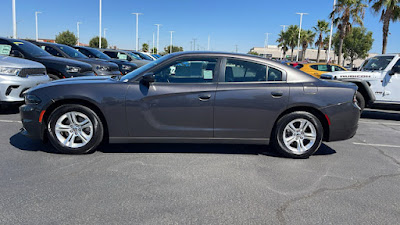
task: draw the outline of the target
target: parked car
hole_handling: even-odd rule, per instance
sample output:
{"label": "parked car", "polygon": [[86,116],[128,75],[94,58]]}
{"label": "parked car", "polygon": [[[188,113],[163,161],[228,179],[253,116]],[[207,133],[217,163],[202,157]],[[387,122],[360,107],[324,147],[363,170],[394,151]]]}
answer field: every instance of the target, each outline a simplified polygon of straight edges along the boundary
{"label": "parked car", "polygon": [[49,77],[54,80],[64,78],[68,78],[84,76],[94,76],[91,65],[81,62],[74,60],[69,59],[65,59],[53,56],[39,47],[27,41],[23,40],[12,39],[6,38],[0,38],[0,45],[7,46],[11,47],[11,51],[8,55],[15,57],[23,58],[41,63],[46,67],[46,70]]}
{"label": "parked car", "polygon": [[351,83],[323,81],[288,66],[266,59],[245,54],[198,52],[181,52],[167,55],[142,67],[124,76],[120,80],[97,77],[74,80],[57,81],[29,90],[26,94],[26,104],[20,108],[25,135],[35,138],[48,138],[56,149],[64,153],[79,154],[91,152],[104,140],[111,143],[150,142],[257,144],[271,144],[284,155],[295,158],[307,158],[319,148],[322,140],[333,141],[349,139],[355,134],[360,114],[354,100],[357,86]]}
{"label": "parked car", "polygon": [[347,71],[347,69],[346,69],[341,66],[336,64],[318,63],[305,63],[303,64],[299,63],[295,68],[299,69],[317,78],[320,78],[322,74],[329,72],[342,71]]}
{"label": "parked car", "polygon": [[[50,80],[46,73],[46,68],[42,64],[28,60],[13,57],[5,56],[0,56],[0,103],[2,107],[7,104],[12,103],[24,102],[23,92],[39,84],[49,82]],[[2,46],[0,46],[2,51],[8,51]],[[8,49],[11,51],[11,48]]]}
{"label": "parked car", "polygon": [[124,75],[138,68],[138,66],[132,62],[128,62],[124,60],[114,59],[105,54],[97,49],[89,47],[79,46],[74,46],[75,50],[76,49],[83,54],[90,58],[95,58],[104,60],[117,64],[122,75]]}
{"label": "parked car", "polygon": [[386,54],[382,55],[378,55],[367,60],[361,68],[361,71],[342,71],[323,74],[320,78],[326,79],[330,79],[350,82],[355,83],[358,87],[357,102],[361,109],[370,106],[375,103],[389,105],[400,103],[400,54]]}
{"label": "parked car", "polygon": [[136,55],[142,59],[143,60],[154,61],[155,59],[149,54],[147,54],[143,52],[134,51],[130,50],[125,50],[132,53]]}
{"label": "parked car", "polygon": [[69,46],[61,44],[50,43],[46,42],[42,42],[30,41],[34,44],[38,46],[52,55],[58,57],[67,58],[87,63],[91,65],[92,69],[95,73],[95,75],[102,76],[109,76],[113,77],[121,75],[119,68],[115,63],[107,62],[106,60],[98,59],[93,59],[86,56],[81,53],[77,50]]}
{"label": "parked car", "polygon": [[159,59],[157,58],[161,58],[161,55],[157,54],[151,54],[154,58]]}
{"label": "parked car", "polygon": [[101,51],[110,57],[115,59],[124,60],[134,63],[139,67],[140,67],[149,63],[151,61],[147,60],[143,60],[138,56],[134,54],[131,52],[123,50],[105,49],[100,49],[100,51]]}

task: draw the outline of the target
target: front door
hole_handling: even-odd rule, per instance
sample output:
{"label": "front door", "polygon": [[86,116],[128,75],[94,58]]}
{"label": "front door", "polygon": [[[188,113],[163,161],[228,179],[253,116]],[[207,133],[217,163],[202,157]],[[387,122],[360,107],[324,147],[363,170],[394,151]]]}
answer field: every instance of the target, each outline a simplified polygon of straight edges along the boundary
{"label": "front door", "polygon": [[130,85],[127,96],[126,103],[127,117],[129,125],[130,137],[169,138],[213,138],[213,109],[216,87],[216,83],[214,79],[217,77],[216,71],[217,59],[184,58],[177,61],[172,62],[158,70],[153,72],[155,76],[155,82],[146,85],[141,82]]}
{"label": "front door", "polygon": [[[383,100],[386,101],[400,102],[400,74],[398,73],[396,73],[392,75],[388,74],[391,72],[389,71],[385,76],[382,82],[384,86],[384,95]],[[400,59],[399,59],[392,68],[396,68],[400,67]]]}

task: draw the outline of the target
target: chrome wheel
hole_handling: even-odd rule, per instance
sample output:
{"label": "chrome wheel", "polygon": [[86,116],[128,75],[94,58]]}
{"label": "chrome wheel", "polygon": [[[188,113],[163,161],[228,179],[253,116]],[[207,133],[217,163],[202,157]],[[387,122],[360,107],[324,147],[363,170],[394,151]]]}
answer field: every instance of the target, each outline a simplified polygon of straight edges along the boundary
{"label": "chrome wheel", "polygon": [[66,113],[59,117],[55,124],[54,130],[57,138],[61,145],[71,148],[79,148],[84,146],[92,139],[94,131],[92,122],[89,117],[80,112],[72,111]]}
{"label": "chrome wheel", "polygon": [[283,131],[283,141],[286,147],[294,154],[300,155],[306,152],[312,148],[315,143],[317,136],[316,128],[311,122],[305,119],[295,119],[287,124]]}

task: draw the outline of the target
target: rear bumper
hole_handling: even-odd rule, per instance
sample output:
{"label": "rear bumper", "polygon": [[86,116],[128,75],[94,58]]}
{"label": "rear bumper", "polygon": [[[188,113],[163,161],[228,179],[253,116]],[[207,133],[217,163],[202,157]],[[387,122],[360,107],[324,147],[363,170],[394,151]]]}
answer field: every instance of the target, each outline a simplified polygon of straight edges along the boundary
{"label": "rear bumper", "polygon": [[323,109],[323,111],[328,117],[330,121],[329,130],[329,137],[328,141],[335,141],[346,140],[351,138],[355,135],[358,128],[358,123],[360,116],[360,109],[351,102],[338,105],[331,106]]}
{"label": "rear bumper", "polygon": [[12,76],[0,76],[0,101],[5,102],[23,102],[24,100],[23,95],[21,94],[27,90],[40,84],[49,82],[50,78],[46,75],[44,76],[30,76],[26,77]]}

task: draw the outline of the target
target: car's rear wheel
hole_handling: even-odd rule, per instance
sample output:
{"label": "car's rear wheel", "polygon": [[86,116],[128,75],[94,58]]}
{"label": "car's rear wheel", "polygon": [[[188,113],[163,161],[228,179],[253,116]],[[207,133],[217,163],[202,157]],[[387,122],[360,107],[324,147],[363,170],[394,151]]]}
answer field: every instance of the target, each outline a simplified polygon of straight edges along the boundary
{"label": "car's rear wheel", "polygon": [[323,128],[321,123],[317,117],[312,114],[307,112],[300,111],[298,112],[293,112],[285,115],[279,119],[273,132],[272,139],[272,143],[275,149],[279,151],[283,155],[287,157],[294,158],[307,158],[311,155],[316,152],[321,144],[323,135]]}
{"label": "car's rear wheel", "polygon": [[104,130],[101,121],[96,113],[89,108],[81,105],[64,105],[59,107],[50,114],[48,126],[49,139],[53,146],[61,153],[76,154],[85,154],[94,151],[101,142],[103,138]]}

